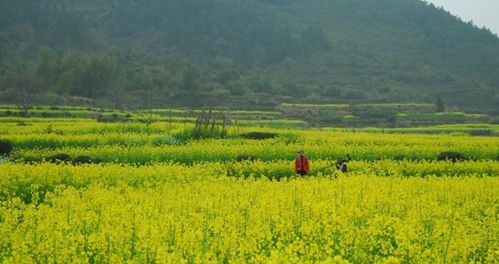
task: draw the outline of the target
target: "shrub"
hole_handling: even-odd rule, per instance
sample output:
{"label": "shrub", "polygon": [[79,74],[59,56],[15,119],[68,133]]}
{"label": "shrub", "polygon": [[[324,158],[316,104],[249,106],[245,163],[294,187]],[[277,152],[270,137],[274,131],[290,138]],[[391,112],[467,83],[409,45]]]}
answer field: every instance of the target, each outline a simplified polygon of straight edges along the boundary
{"label": "shrub", "polygon": [[220,129],[217,127],[213,127],[213,129],[209,128],[199,127],[197,128],[187,128],[174,135],[173,137],[181,143],[179,144],[181,144],[190,140],[206,139],[210,138],[214,138],[218,139],[222,138],[226,138],[227,134],[225,130]]}
{"label": "shrub", "polygon": [[55,115],[51,113],[45,112],[43,112],[39,115],[41,115],[41,117],[45,118],[54,117]]}
{"label": "shrub", "polygon": [[69,117],[74,117],[72,113],[71,115],[71,113],[66,111],[67,112],[62,112],[61,115],[62,117],[71,118]]}
{"label": "shrub", "polygon": [[[126,122],[132,121],[130,119],[126,118],[120,118],[117,114],[113,114],[110,116],[105,116],[101,114],[98,114],[96,118],[97,120],[97,122],[108,123]],[[140,123],[140,120],[139,121]]]}
{"label": "shrub", "polygon": [[459,152],[447,151],[448,152],[443,152],[438,155],[437,160],[440,161],[450,160],[453,162],[461,161],[462,160],[466,160],[465,156]]}
{"label": "shrub", "polygon": [[13,149],[13,145],[10,141],[4,140],[0,140],[0,156],[5,156],[10,155]]}
{"label": "shrub", "polygon": [[52,163],[66,163],[71,161],[71,156],[67,154],[63,153],[58,153],[60,154],[56,154],[47,158],[47,162],[48,161]]}
{"label": "shrub", "polygon": [[254,161],[258,159],[255,156],[251,155],[246,155],[242,154],[244,155],[239,155],[236,157],[236,161],[238,162],[247,161]]}
{"label": "shrub", "polygon": [[493,136],[494,134],[494,132],[490,129],[483,129],[479,130],[472,130],[468,133],[472,136]]}
{"label": "shrub", "polygon": [[173,136],[156,136],[158,137],[154,137],[152,141],[154,146],[171,145],[181,145],[183,142],[175,137]]}
{"label": "shrub", "polygon": [[277,137],[278,134],[277,133],[259,132],[250,132],[248,133],[242,134],[240,135],[242,138],[259,140],[272,139],[276,137]]}
{"label": "shrub", "polygon": [[94,163],[94,159],[88,156],[78,156],[74,158],[72,162],[74,165],[85,164],[90,164]]}
{"label": "shrub", "polygon": [[33,157],[27,156],[29,157],[25,157],[21,160],[25,161],[23,162],[27,164],[31,164],[40,163],[42,161],[41,158],[37,157]]}
{"label": "shrub", "polygon": [[187,142],[188,141],[192,139],[192,130],[190,129],[183,129],[183,130],[179,132],[172,136],[181,143]]}
{"label": "shrub", "polygon": [[403,161],[403,160],[407,159],[406,156],[402,155],[397,155],[393,157],[393,160],[399,161]]}

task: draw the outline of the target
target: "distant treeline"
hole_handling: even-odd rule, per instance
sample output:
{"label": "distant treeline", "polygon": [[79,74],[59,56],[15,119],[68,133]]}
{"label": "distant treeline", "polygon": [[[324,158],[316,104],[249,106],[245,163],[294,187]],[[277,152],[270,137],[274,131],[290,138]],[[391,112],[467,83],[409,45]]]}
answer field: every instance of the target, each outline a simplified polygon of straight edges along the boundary
{"label": "distant treeline", "polygon": [[[146,1],[118,0],[2,0],[0,4],[0,102],[25,104],[30,101],[69,103],[135,108],[166,106],[222,106],[271,109],[282,102],[311,103],[364,103],[409,102],[434,103],[440,96],[445,104],[465,111],[498,114],[499,95],[499,39],[489,31],[461,21],[443,10],[418,0],[380,1],[346,0],[152,0]],[[21,90],[37,91],[37,97],[23,96]]]}

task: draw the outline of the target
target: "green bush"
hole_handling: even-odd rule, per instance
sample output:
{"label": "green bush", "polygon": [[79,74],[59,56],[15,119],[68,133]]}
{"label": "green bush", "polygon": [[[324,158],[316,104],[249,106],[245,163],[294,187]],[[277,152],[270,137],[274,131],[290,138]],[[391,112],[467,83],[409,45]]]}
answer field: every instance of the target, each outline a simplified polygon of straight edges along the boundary
{"label": "green bush", "polygon": [[242,138],[249,139],[259,140],[272,139],[278,136],[278,134],[277,133],[261,132],[250,132],[248,133],[242,134],[240,135]]}
{"label": "green bush", "polygon": [[478,130],[472,130],[468,133],[472,136],[493,136],[495,132],[490,129],[480,129]]}
{"label": "green bush", "polygon": [[194,140],[201,139],[216,138],[214,139],[226,138],[227,134],[226,131],[220,129],[216,127],[214,129],[196,128],[188,128],[184,129],[180,132],[174,135],[174,138],[180,142],[180,144],[187,141],[194,139]]}
{"label": "green bush", "polygon": [[87,164],[97,164],[101,162],[100,160],[92,158],[93,157],[85,156],[76,156],[72,161],[72,162],[74,165]]}
{"label": "green bush", "polygon": [[51,156],[47,158],[47,161],[53,163],[67,163],[71,161],[71,156],[65,153],[60,153]]}
{"label": "green bush", "polygon": [[9,156],[13,149],[13,145],[10,141],[6,140],[0,140],[0,156]]}
{"label": "green bush", "polygon": [[257,160],[257,157],[252,155],[246,155],[242,154],[244,155],[239,155],[236,157],[236,161],[238,162],[247,161],[253,161]]}
{"label": "green bush", "polygon": [[462,154],[458,152],[450,151],[446,151],[448,152],[442,152],[438,155],[437,159],[438,161],[442,161],[451,160],[452,162],[463,161],[461,160],[466,160],[466,157]]}
{"label": "green bush", "polygon": [[408,158],[404,155],[397,155],[393,157],[393,160],[400,161],[406,160]]}
{"label": "green bush", "polygon": [[154,137],[152,141],[153,145],[157,146],[168,145],[179,145],[183,144],[183,141],[176,138],[177,137],[171,136],[156,136],[158,137]]}
{"label": "green bush", "polygon": [[34,157],[28,156],[29,157],[25,157],[21,160],[25,163],[28,164],[32,164],[41,163],[42,161],[42,159],[38,157]]}

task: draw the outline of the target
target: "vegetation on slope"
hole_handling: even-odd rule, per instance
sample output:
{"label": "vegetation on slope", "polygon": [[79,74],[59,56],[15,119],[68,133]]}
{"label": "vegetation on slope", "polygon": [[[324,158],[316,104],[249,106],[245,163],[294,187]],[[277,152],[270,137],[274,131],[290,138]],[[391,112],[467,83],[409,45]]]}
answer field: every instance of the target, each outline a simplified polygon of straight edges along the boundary
{"label": "vegetation on slope", "polygon": [[10,103],[23,102],[27,94],[44,94],[30,100],[133,108],[156,107],[168,105],[185,106],[241,106],[270,109],[282,102],[305,103],[353,103],[410,102],[433,103],[440,97],[446,104],[467,111],[497,114],[499,80],[499,39],[488,31],[463,22],[444,11],[417,0],[389,1],[354,1],[245,0],[133,1],[79,1],[59,0],[23,1],[4,0],[0,5],[0,88],[0,100]]}

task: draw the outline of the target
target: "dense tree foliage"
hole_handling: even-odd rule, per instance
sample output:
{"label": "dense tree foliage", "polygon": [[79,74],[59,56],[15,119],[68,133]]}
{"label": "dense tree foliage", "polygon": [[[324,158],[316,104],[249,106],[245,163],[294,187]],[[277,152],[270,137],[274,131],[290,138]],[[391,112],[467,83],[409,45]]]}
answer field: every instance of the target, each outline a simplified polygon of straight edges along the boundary
{"label": "dense tree foliage", "polygon": [[11,84],[25,64],[31,64],[33,69],[27,74],[48,97],[60,102],[101,104],[105,106],[132,107],[156,107],[165,105],[273,107],[279,102],[339,103],[382,102],[401,102],[412,101],[434,103],[437,98],[445,98],[446,105],[469,111],[497,113],[499,102],[499,39],[489,31],[461,21],[443,10],[418,0],[150,0],[86,0],[2,0],[0,4],[0,100],[12,103]]}

